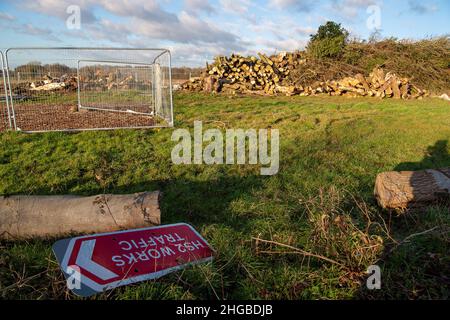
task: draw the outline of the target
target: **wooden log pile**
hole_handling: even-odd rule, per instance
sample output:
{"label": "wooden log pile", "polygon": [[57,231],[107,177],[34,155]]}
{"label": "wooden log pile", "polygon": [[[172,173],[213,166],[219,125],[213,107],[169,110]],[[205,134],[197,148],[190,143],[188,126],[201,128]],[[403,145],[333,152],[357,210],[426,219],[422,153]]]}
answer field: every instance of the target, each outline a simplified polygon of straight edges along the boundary
{"label": "wooden log pile", "polygon": [[123,90],[127,90],[131,89],[142,90],[147,89],[151,87],[151,82],[145,74],[142,77],[143,79],[136,78],[133,74],[123,74],[117,71],[113,72],[108,72],[102,69],[90,72],[85,71],[80,77],[81,88],[85,90],[98,91],[107,91],[120,89]]}
{"label": "wooden log pile", "polygon": [[296,87],[284,84],[292,69],[306,61],[299,52],[292,53],[282,53],[276,56],[269,57],[259,52],[258,57],[253,56],[247,57],[233,54],[229,57],[216,57],[214,63],[210,65],[208,63],[205,74],[202,77],[194,78],[184,84],[182,89],[196,91],[207,91],[237,93],[256,93],[272,95],[278,93],[295,93]]}
{"label": "wooden log pile", "polygon": [[368,77],[360,74],[338,80],[332,79],[305,87],[296,84],[291,72],[307,62],[303,52],[288,53],[284,52],[270,57],[260,53],[257,57],[253,56],[247,57],[233,54],[229,57],[216,57],[213,64],[207,64],[206,71],[201,77],[193,78],[182,85],[183,90],[193,91],[222,92],[234,94],[239,93],[244,93],[268,95],[296,95],[307,96],[319,94],[327,94],[333,96],[369,96],[373,97],[406,99],[411,98],[419,98],[428,94],[425,90],[420,89],[410,83],[409,79],[399,77],[391,72],[385,73],[381,68],[375,68]]}
{"label": "wooden log pile", "polygon": [[[151,88],[151,81],[148,79],[137,80],[133,75],[122,75],[115,72],[104,72],[101,70],[97,70],[97,72],[80,76],[81,89],[86,90],[98,91],[123,90],[127,90],[131,89],[142,90]],[[64,75],[60,77],[53,77],[49,74],[43,77],[43,79],[31,82],[21,82],[14,85],[13,92],[17,94],[33,95],[34,93],[45,92],[65,92],[76,91],[78,86],[77,75]]]}
{"label": "wooden log pile", "polygon": [[31,82],[21,82],[14,85],[12,89],[13,93],[18,94],[30,94],[39,92],[60,91],[77,91],[77,80],[76,76],[70,76],[66,74],[60,77],[53,77],[49,75],[45,75],[42,80],[39,80]]}
{"label": "wooden log pile", "polygon": [[49,75],[44,76],[44,80],[32,82],[30,84],[30,91],[49,91],[60,90],[75,91],[77,88],[77,80],[76,76],[70,76],[66,74],[60,77],[53,77]]}
{"label": "wooden log pile", "polygon": [[366,77],[360,73],[352,77],[346,77],[337,81],[333,80],[319,83],[314,86],[305,88],[301,95],[312,95],[318,93],[326,93],[334,96],[338,95],[359,96],[366,96],[384,98],[394,98],[398,99],[419,98],[429,94],[424,90],[422,90],[410,83],[409,78],[401,78],[391,72],[385,73],[383,69],[376,68]]}

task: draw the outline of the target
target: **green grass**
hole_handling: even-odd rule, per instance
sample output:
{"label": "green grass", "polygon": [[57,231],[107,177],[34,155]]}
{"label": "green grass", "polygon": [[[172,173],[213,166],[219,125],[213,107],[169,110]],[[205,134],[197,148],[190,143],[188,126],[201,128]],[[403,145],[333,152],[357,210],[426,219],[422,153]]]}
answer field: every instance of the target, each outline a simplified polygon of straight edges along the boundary
{"label": "green grass", "polygon": [[[448,228],[450,221],[449,207],[437,206],[399,217],[379,209],[372,195],[375,178],[378,172],[450,166],[450,104],[440,100],[405,101],[332,97],[233,97],[192,94],[176,94],[174,102],[176,127],[193,128],[193,120],[202,120],[204,128],[276,128],[280,130],[280,170],[276,176],[260,176],[258,165],[173,165],[170,158],[172,129],[33,134],[3,133],[0,140],[0,194],[67,194],[127,193],[158,189],[164,193],[161,205],[163,223],[188,222],[195,226],[218,252],[213,263],[186,269],[157,280],[120,288],[98,295],[94,299],[316,299],[449,298],[450,250]],[[51,250],[53,239],[22,242],[0,242],[0,296],[5,299],[76,298],[68,292]],[[336,260],[341,266],[287,251],[282,248],[252,241],[252,236],[283,243]],[[382,289],[376,292],[365,289],[364,271],[373,262],[382,267]],[[405,236],[439,227],[402,243]],[[376,249],[367,249],[364,241],[377,244]],[[384,219],[389,230],[389,237],[382,229]],[[367,216],[372,222],[367,231]],[[282,253],[260,253],[269,250]]]}
{"label": "green grass", "polygon": [[[151,91],[147,90],[133,90],[116,91],[101,91],[87,90],[81,91],[81,93],[83,104],[102,104],[111,103],[115,105],[119,103],[140,103],[145,105],[145,100],[151,98]],[[29,98],[22,101],[18,100],[13,103],[17,106],[21,105],[30,106],[42,103],[54,105],[78,105],[78,95],[76,91],[62,91],[60,92],[54,92],[50,94],[47,92],[36,92]]]}

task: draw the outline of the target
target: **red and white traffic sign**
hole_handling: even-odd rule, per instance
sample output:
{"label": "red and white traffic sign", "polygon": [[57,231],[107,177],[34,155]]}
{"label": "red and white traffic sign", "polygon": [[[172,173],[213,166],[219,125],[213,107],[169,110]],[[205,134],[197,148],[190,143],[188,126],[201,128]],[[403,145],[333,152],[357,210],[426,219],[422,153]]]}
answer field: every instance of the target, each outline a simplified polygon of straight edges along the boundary
{"label": "red and white traffic sign", "polygon": [[154,279],[183,268],[188,265],[212,260],[213,252],[209,245],[193,227],[184,223],[107,233],[85,236],[61,240],[54,244],[53,249],[63,271],[67,279],[71,281],[70,289],[81,296],[87,296],[113,288],[145,280]]}

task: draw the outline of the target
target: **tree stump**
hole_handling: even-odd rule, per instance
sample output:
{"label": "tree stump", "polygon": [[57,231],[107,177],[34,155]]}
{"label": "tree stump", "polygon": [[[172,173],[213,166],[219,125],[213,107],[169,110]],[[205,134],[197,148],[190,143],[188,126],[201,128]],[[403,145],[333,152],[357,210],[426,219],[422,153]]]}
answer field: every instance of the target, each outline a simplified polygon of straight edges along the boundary
{"label": "tree stump", "polygon": [[450,168],[444,168],[440,169],[432,169],[420,171],[416,171],[384,172],[377,175],[375,185],[374,194],[378,203],[382,208],[389,209],[403,209],[421,206],[438,201],[450,199]]}

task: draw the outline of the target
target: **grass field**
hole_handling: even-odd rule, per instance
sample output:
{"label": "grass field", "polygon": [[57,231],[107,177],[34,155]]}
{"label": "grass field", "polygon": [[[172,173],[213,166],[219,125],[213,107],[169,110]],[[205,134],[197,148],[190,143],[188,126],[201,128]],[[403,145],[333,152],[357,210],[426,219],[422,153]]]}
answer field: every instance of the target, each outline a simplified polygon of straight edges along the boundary
{"label": "grass field", "polygon": [[[379,172],[393,170],[410,170],[450,166],[450,106],[448,102],[432,99],[405,101],[333,97],[235,97],[177,94],[174,101],[176,127],[192,128],[194,120],[202,120],[204,128],[276,128],[280,130],[280,169],[276,176],[260,176],[258,165],[173,165],[170,158],[172,129],[40,134],[2,133],[0,139],[0,194],[67,194],[127,193],[158,189],[164,193],[161,205],[163,223],[187,222],[195,226],[218,253],[211,264],[192,267],[157,280],[119,288],[94,297],[98,299],[410,299],[450,298],[450,209],[442,205],[399,216],[379,209],[372,195],[375,177]],[[66,290],[64,280],[50,248],[55,239],[21,242],[0,242],[0,297],[4,299],[76,299]],[[378,264],[382,271],[382,289],[370,292],[365,286],[365,269],[372,264]],[[323,258],[304,256],[303,251],[316,254]],[[273,241],[267,243],[253,238]],[[324,257],[337,263],[327,262]]]}

